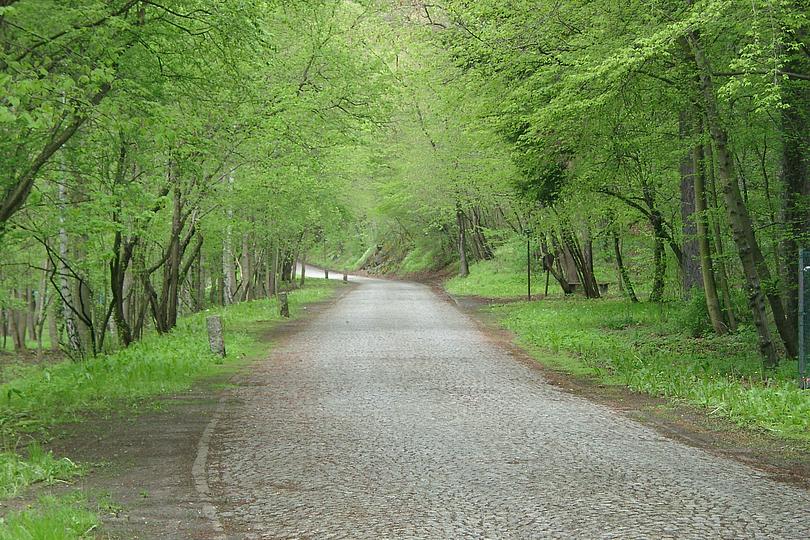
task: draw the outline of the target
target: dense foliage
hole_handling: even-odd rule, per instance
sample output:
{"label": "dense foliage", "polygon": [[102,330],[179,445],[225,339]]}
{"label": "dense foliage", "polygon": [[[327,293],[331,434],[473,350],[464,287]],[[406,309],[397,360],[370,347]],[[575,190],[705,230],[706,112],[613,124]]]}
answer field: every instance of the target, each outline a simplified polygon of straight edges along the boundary
{"label": "dense foliage", "polygon": [[3,348],[59,347],[78,360],[137,341],[151,328],[165,334],[175,326],[179,315],[208,307],[269,296],[293,280],[293,261],[317,245],[319,250],[355,221],[347,170],[353,170],[351,154],[363,136],[385,113],[385,73],[374,50],[368,10],[363,5],[329,0],[295,3],[267,1],[44,1],[0,1],[0,244],[0,304],[3,308]]}
{"label": "dense foliage", "polygon": [[618,288],[635,302],[646,292],[652,302],[703,297],[713,331],[719,335],[751,327],[766,365],[775,366],[779,357],[797,355],[797,252],[810,235],[810,125],[810,60],[807,4],[790,0],[746,3],[712,0],[680,2],[513,2],[451,0],[440,6],[415,1],[400,10],[397,28],[405,27],[401,56],[419,60],[399,63],[404,94],[387,149],[397,157],[386,161],[391,179],[381,183],[381,214],[388,225],[386,241],[423,253],[425,244],[446,246],[433,262],[460,260],[460,275],[467,275],[467,260],[491,259],[494,245],[514,243],[519,235],[528,235],[536,248],[533,258],[567,293],[583,291],[591,299]]}

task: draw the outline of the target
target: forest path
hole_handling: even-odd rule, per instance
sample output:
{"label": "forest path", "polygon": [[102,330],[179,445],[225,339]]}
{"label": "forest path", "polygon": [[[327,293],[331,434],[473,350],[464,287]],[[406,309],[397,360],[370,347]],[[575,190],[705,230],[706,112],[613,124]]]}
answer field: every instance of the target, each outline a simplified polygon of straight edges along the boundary
{"label": "forest path", "polygon": [[238,383],[224,402],[207,446],[204,479],[212,504],[209,517],[223,528],[220,537],[239,538],[804,538],[810,537],[810,493],[798,487],[777,482],[753,468],[671,440],[603,406],[560,391],[545,382],[540,372],[491,341],[475,322],[423,285],[390,281],[364,280],[308,324],[306,330],[290,336]]}

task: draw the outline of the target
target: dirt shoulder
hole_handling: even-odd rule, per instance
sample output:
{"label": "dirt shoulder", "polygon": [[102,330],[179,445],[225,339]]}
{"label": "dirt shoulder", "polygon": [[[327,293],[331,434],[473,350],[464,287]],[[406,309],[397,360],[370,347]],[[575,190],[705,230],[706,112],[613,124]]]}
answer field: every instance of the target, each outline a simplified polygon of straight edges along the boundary
{"label": "dirt shoulder", "polygon": [[686,404],[635,392],[624,386],[602,384],[597,378],[574,375],[544,365],[516,343],[514,334],[500,326],[495,316],[486,310],[486,306],[503,302],[477,297],[453,297],[444,290],[438,281],[429,283],[438,294],[456,305],[476,322],[493,342],[511,351],[514,357],[540,371],[548,382],[563,391],[604,405],[627,417],[651,427],[664,436],[706,451],[747,464],[766,473],[775,480],[798,485],[810,490],[810,443],[787,440],[766,433],[744,429],[725,419],[712,416],[706,411]]}
{"label": "dirt shoulder", "polygon": [[[199,381],[188,392],[154,397],[137,410],[115,411],[106,416],[90,416],[80,423],[62,426],[53,432],[54,437],[47,446],[58,456],[65,456],[88,467],[88,474],[69,485],[31,488],[23,498],[2,502],[0,513],[24,506],[38,497],[47,494],[61,495],[79,490],[86,494],[91,508],[98,509],[104,523],[97,537],[116,539],[210,539],[219,537],[204,511],[204,501],[195,485],[192,468],[198,453],[201,437],[220,404],[229,405],[228,388],[232,381],[250,371],[254,365],[267,357],[266,351],[261,357],[238,361],[234,367],[214,377]],[[269,350],[294,333],[301,331],[320,313],[353,287],[349,284],[328,301],[307,305],[305,316],[285,323],[259,322],[252,329]]]}

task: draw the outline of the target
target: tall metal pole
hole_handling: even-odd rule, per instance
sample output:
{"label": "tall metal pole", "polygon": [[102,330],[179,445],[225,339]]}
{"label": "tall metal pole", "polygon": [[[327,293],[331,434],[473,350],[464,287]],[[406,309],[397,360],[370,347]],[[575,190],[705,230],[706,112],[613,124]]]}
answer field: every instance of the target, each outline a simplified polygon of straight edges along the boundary
{"label": "tall metal pole", "polygon": [[531,302],[531,255],[530,236],[531,232],[527,231],[527,300]]}
{"label": "tall metal pole", "polygon": [[798,329],[798,343],[800,388],[805,389],[810,388],[808,379],[805,343],[805,323],[806,319],[805,314],[805,274],[810,268],[805,262],[805,250],[800,248],[799,259],[799,299],[798,310],[799,314]]}

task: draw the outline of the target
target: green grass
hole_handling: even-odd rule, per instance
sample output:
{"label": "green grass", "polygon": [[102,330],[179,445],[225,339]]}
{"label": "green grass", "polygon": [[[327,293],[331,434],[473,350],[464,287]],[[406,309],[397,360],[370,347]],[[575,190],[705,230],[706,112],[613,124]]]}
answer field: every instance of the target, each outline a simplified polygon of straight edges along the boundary
{"label": "green grass", "polygon": [[[185,391],[198,379],[220,372],[266,349],[266,345],[260,342],[256,331],[280,319],[277,301],[273,299],[247,302],[205,311],[182,319],[168,336],[151,335],[125,349],[79,363],[68,361],[50,365],[11,366],[6,372],[14,377],[0,386],[0,477],[0,500],[14,496],[27,486],[36,483],[50,484],[67,480],[82,473],[82,469],[67,458],[58,459],[35,444],[28,446],[27,457],[15,452],[22,437],[46,437],[49,429],[60,423],[79,420],[88,412],[107,413],[114,410],[150,403],[149,396]],[[99,521],[79,504],[64,500],[44,499],[37,507],[7,516],[0,521],[0,540],[33,538],[42,539],[83,538]],[[327,299],[340,284],[310,278],[305,288],[293,291],[289,297],[291,315],[295,317],[303,314],[305,304]],[[209,352],[205,319],[212,314],[221,315],[228,357],[223,361]]]}
{"label": "green grass", "polygon": [[[446,288],[451,294],[460,295],[475,295],[496,298],[511,298],[525,296],[527,292],[527,277],[525,267],[521,271],[514,268],[512,264],[504,264],[503,258],[496,258],[492,260],[479,262],[471,266],[470,275],[464,278],[456,277],[446,282]],[[533,295],[542,292],[541,276],[533,274]]]}
{"label": "green grass", "polygon": [[86,502],[79,496],[64,498],[42,497],[36,507],[12,513],[4,517],[0,517],[0,540],[75,540],[89,538],[94,538],[94,532],[100,523],[98,516],[86,508]]}
{"label": "green grass", "polygon": [[396,273],[402,275],[409,275],[438,269],[447,264],[446,257],[434,245],[426,246],[418,245],[409,251],[397,268]]}
{"label": "green grass", "polygon": [[810,440],[810,392],[797,389],[795,362],[786,362],[776,372],[764,373],[757,351],[756,337],[749,328],[730,336],[694,337],[684,326],[684,311],[689,309],[688,304],[674,303],[662,305],[636,304],[617,299],[592,300],[570,298],[499,306],[492,308],[504,326],[513,331],[538,360],[569,372],[594,376],[605,382],[622,384],[644,393],[682,400],[706,409],[712,414],[724,416],[743,426],[772,432],[786,438]]}
{"label": "green grass", "polygon": [[[456,277],[445,284],[446,288],[451,294],[483,296],[493,298],[519,298],[527,296],[527,279],[526,268],[527,264],[526,241],[524,237],[511,236],[495,249],[495,257],[491,260],[479,261],[470,265],[470,275],[465,278]],[[618,291],[617,274],[613,262],[598,257],[594,262],[594,271],[597,282],[609,284],[608,297],[618,297],[623,295]],[[646,262],[642,260],[630,267],[634,289],[639,298],[645,299],[650,292],[652,281],[651,270]],[[542,296],[545,291],[546,274],[542,270],[539,259],[532,259],[532,297]],[[549,297],[562,298],[564,294],[559,284],[553,277],[549,276]],[[679,288],[671,285],[679,278],[674,274],[668,278],[670,284],[665,291],[667,299],[681,294]],[[675,273],[674,263],[670,263],[667,270]]]}
{"label": "green grass", "polygon": [[45,452],[38,444],[34,443],[27,448],[28,457],[24,457],[15,452],[0,452],[0,500],[12,497],[25,487],[31,484],[39,482],[47,485],[66,481],[83,473],[83,469],[67,458],[56,459],[51,452]]}

